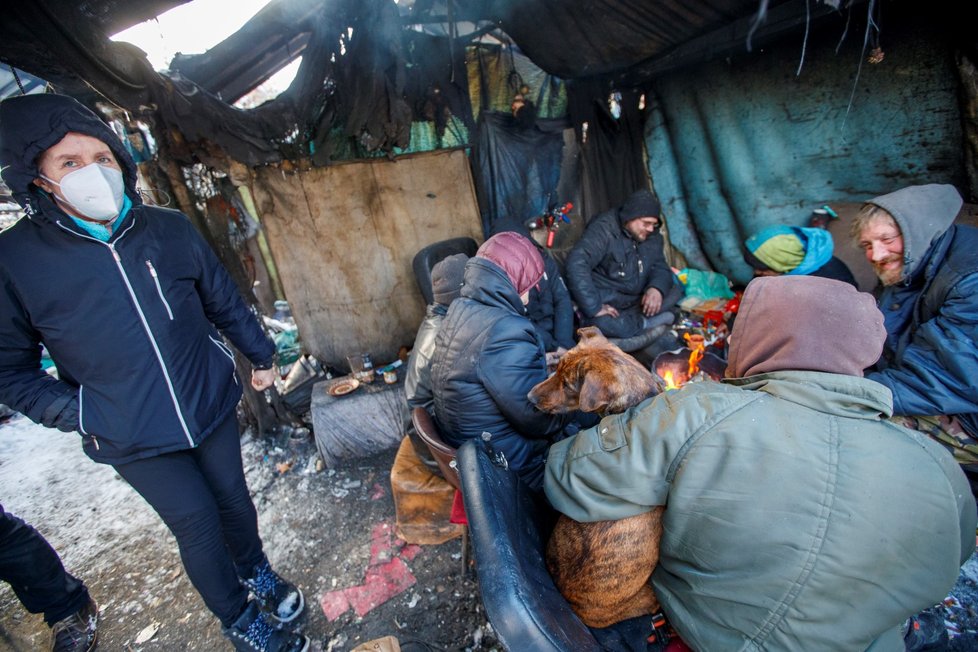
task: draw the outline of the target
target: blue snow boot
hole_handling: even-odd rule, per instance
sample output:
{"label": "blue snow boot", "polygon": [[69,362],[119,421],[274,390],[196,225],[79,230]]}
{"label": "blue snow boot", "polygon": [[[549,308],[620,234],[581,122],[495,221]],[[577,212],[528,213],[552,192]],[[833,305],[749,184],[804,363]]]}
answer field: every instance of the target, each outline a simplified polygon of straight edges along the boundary
{"label": "blue snow boot", "polygon": [[280,629],[269,621],[268,617],[261,611],[257,602],[253,600],[248,602],[243,612],[231,626],[223,629],[223,633],[232,643],[238,652],[307,652],[310,645],[310,639],[302,634]]}
{"label": "blue snow boot", "polygon": [[251,578],[243,580],[244,585],[248,588],[259,605],[262,611],[281,623],[287,623],[296,619],[303,611],[305,606],[303,594],[299,588],[293,584],[286,581],[271,569],[269,562],[266,560],[256,566]]}

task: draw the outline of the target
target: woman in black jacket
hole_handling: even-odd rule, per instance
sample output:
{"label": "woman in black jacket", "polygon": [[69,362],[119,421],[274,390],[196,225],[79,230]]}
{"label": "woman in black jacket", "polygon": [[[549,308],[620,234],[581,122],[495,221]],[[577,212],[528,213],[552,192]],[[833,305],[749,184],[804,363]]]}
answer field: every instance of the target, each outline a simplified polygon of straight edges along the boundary
{"label": "woman in black jacket", "polygon": [[[27,215],[0,235],[0,400],[42,425],[80,434],[85,453],[96,462],[109,464],[153,507],[176,537],[186,573],[237,649],[297,652],[308,648],[308,637],[280,630],[281,623],[293,621],[305,607],[302,592],[272,571],[258,533],[257,516],[243,474],[236,409],[241,393],[233,354],[221,336],[226,336],[254,365],[250,382],[259,391],[273,384],[273,347],[210,247],[182,213],[143,205],[136,189],[136,166],[115,133],[88,109],[67,96],[40,94],[10,98],[0,103],[0,162],[3,178]],[[60,374],[56,380],[43,372],[40,365],[41,342],[48,348]]]}
{"label": "woman in black jacket", "polygon": [[530,291],[544,275],[544,263],[536,246],[526,238],[513,232],[501,232],[486,241],[466,266],[461,296],[451,304],[437,338],[432,367],[435,418],[446,441],[456,447],[471,437],[485,439],[497,459],[501,458],[534,489],[541,488],[543,465],[548,447],[574,418],[574,414],[551,415],[538,411],[526,397],[530,389],[547,378],[547,364],[542,340],[525,314]]}

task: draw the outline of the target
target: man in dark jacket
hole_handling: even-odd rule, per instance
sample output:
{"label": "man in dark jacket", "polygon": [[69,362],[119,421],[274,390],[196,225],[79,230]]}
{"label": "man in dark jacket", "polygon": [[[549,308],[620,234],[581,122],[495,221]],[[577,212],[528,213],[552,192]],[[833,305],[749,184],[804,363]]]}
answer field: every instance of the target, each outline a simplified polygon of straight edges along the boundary
{"label": "man in dark jacket", "polygon": [[852,234],[876,272],[881,284],[877,300],[885,319],[887,337],[882,356],[867,376],[887,386],[893,392],[894,414],[906,425],[927,433],[950,449],[968,477],[974,493],[978,496],[978,393],[975,388],[978,375],[978,228],[952,224],[962,205],[961,196],[952,185],[933,184],[909,187],[869,200],[852,224]]}
{"label": "man in dark jacket", "polygon": [[542,248],[534,237],[534,233],[525,223],[513,218],[505,218],[494,224],[493,233],[508,231],[518,233],[537,245],[544,262],[544,274],[537,286],[531,289],[527,311],[527,316],[534,325],[541,337],[546,351],[561,354],[574,346],[574,323],[573,304],[567,287],[556,261],[550,253]]}
{"label": "man in dark jacket", "polygon": [[435,418],[445,441],[456,448],[470,438],[483,438],[500,461],[504,461],[533,488],[540,488],[547,448],[575,415],[553,415],[541,412],[526,398],[530,388],[547,378],[546,358],[541,339],[525,313],[530,291],[543,277],[544,264],[536,245],[517,233],[503,232],[489,238],[466,265],[461,297],[452,303],[437,336],[431,371]]}
{"label": "man in dark jacket", "polygon": [[[11,98],[0,103],[0,164],[4,181],[28,215],[0,234],[0,400],[42,425],[80,434],[84,451],[93,461],[109,464],[158,512],[176,538],[188,576],[237,648],[244,650],[303,650],[309,639],[276,629],[279,623],[293,620],[305,608],[302,593],[271,570],[257,530],[257,517],[243,474],[236,409],[241,394],[233,354],[220,335],[225,335],[254,365],[251,382],[258,391],[272,385],[274,348],[209,246],[182,213],[143,205],[136,189],[136,166],[114,132],[93,113],[70,97],[42,94]],[[43,372],[39,361],[42,341],[58,368],[58,380]]]}
{"label": "man in dark jacket", "polygon": [[663,251],[664,241],[660,232],[660,205],[649,190],[639,190],[631,195],[622,207],[601,214],[592,219],[567,259],[566,274],[572,296],[584,318],[584,325],[595,325],[607,336],[613,338],[629,338],[655,326],[671,323],[673,316],[670,311],[683,295],[665,259]]}
{"label": "man in dark jacket", "polygon": [[27,611],[36,614],[43,614],[45,623],[52,629],[52,649],[56,652],[88,652],[95,647],[97,639],[98,608],[84,583],[66,571],[58,555],[44,537],[32,526],[4,509],[0,503],[0,581],[7,582]]}

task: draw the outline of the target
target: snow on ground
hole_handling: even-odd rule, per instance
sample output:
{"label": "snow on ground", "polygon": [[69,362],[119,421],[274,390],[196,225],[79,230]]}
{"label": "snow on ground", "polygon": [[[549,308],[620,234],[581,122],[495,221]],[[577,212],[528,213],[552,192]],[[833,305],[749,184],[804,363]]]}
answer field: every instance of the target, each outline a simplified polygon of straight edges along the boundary
{"label": "snow on ground", "polygon": [[[276,446],[274,441],[242,438],[242,454],[247,480],[255,502],[266,553],[275,568],[303,589],[308,610],[298,624],[313,641],[311,652],[344,652],[363,642],[394,634],[403,642],[419,637],[446,650],[498,650],[487,624],[473,576],[461,573],[459,538],[438,546],[404,546],[391,536],[395,513],[388,479],[395,451],[351,461],[341,468],[318,471],[318,453],[311,441]],[[0,504],[36,527],[61,555],[66,567],[85,582],[100,606],[99,649],[135,652],[194,650],[205,652],[230,649],[217,622],[203,604],[184,573],[173,538],[151,508],[110,467],[93,463],[84,455],[78,435],[47,429],[18,416],[0,423]],[[28,615],[7,585],[0,581],[0,652],[27,652],[47,648],[51,634],[39,616]],[[371,569],[383,562],[398,561],[406,582],[400,591],[371,583]],[[325,615],[320,601],[340,590],[371,598],[370,604]]]}
{"label": "snow on ground", "polygon": [[[82,452],[80,435],[45,428],[19,416],[0,426],[0,501],[6,509],[34,525],[43,533],[55,549],[60,551],[67,566],[88,566],[97,556],[116,553],[126,546],[134,529],[152,532],[158,537],[166,536],[168,531],[150,507],[107,465],[95,464]],[[98,537],[84,536],[86,532],[98,532]]]}

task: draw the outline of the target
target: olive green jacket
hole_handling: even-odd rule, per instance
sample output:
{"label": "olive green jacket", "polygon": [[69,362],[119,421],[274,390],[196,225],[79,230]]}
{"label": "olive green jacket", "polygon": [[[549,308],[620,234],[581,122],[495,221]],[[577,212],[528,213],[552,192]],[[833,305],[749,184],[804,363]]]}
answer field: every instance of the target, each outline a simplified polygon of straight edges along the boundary
{"label": "olive green jacket", "polygon": [[965,477],[952,458],[937,442],[884,420],[893,411],[890,390],[865,378],[817,372],[772,372],[718,383],[699,383],[656,397],[550,448],[544,489],[555,508],[578,521],[617,520],[666,504],[659,562],[652,583],[667,615],[684,640],[696,650],[903,650],[898,627],[908,616],[942,600],[955,582],[961,565],[975,550],[976,506]]}

